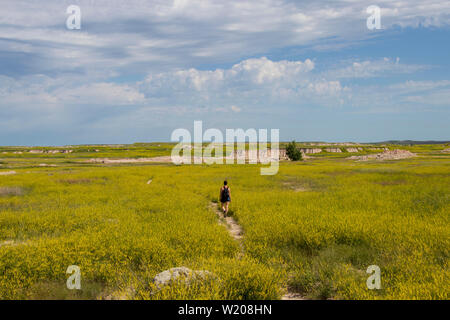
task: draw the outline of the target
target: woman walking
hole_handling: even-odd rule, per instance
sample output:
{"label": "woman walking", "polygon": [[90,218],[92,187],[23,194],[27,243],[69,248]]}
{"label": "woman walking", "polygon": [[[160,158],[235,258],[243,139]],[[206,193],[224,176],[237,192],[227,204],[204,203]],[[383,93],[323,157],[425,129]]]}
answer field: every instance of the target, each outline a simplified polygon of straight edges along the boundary
{"label": "woman walking", "polygon": [[231,201],[231,194],[229,186],[227,185],[227,181],[224,181],[224,185],[221,187],[220,192],[220,200],[222,205],[222,209],[225,216],[228,214],[228,210],[229,204]]}

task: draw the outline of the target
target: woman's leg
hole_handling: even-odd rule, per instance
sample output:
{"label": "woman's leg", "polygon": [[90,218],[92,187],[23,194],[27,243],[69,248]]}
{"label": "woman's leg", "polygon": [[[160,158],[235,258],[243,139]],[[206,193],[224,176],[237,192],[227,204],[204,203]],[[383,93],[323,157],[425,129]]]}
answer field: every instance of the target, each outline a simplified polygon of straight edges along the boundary
{"label": "woman's leg", "polygon": [[225,205],[225,214],[228,214],[228,210],[229,202],[226,202]]}

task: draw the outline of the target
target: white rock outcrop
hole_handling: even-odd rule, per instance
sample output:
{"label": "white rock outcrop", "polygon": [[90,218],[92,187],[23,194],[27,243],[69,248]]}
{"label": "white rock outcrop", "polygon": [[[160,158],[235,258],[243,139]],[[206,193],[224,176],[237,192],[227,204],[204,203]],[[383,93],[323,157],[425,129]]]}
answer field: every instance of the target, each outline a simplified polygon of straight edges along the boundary
{"label": "white rock outcrop", "polygon": [[158,274],[154,277],[153,282],[156,286],[159,289],[166,285],[167,285],[174,281],[182,281],[186,284],[190,284],[191,281],[196,280],[206,280],[209,278],[214,278],[214,276],[211,272],[204,270],[192,270],[186,267],[175,267],[177,268],[172,268],[164,271]]}
{"label": "white rock outcrop", "polygon": [[312,154],[321,153],[322,151],[322,149],[318,148],[301,148],[300,151],[306,154]]}
{"label": "white rock outcrop", "polygon": [[358,156],[352,156],[346,159],[355,160],[365,161],[368,160],[391,160],[404,159],[414,157],[417,155],[407,150],[396,149],[394,150],[388,150],[381,153],[375,154],[366,155]]}
{"label": "white rock outcrop", "polygon": [[326,152],[335,153],[340,153],[343,151],[339,148],[326,148],[325,150]]}

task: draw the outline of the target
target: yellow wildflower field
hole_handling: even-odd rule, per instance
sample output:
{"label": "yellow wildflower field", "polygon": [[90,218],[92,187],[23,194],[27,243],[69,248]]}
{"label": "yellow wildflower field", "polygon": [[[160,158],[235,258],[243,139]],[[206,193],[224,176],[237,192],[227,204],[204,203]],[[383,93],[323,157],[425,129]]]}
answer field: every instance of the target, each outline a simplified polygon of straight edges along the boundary
{"label": "yellow wildflower field", "polygon": [[[281,162],[278,175],[261,177],[259,165],[174,165],[166,163],[106,165],[72,161],[76,154],[51,158],[3,156],[0,172],[14,170],[14,174],[0,175],[0,299],[279,299],[290,289],[309,299],[449,299],[450,273],[448,264],[450,243],[450,161],[447,155],[433,157],[431,151],[416,158],[392,161],[354,161],[339,157],[319,157],[300,162]],[[231,215],[243,229],[242,249],[218,220],[215,210],[220,186],[226,178],[232,190]],[[187,284],[182,282],[161,288],[154,287],[153,278],[162,271],[182,266],[195,270],[208,270],[212,277]],[[368,290],[366,268],[376,264],[381,270],[381,290]],[[71,265],[79,266],[81,273],[81,290],[68,290],[66,269]],[[113,154],[126,157],[127,150],[118,150]],[[55,166],[38,166],[43,160]]]}

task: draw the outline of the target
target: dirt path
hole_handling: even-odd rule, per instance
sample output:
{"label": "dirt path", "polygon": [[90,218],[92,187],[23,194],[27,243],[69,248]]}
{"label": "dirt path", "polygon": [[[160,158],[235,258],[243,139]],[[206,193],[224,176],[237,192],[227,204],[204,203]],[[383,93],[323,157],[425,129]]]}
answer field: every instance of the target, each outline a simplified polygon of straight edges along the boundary
{"label": "dirt path", "polygon": [[282,300],[306,300],[301,294],[293,292],[289,292],[288,290],[288,293],[284,294],[281,299]]}
{"label": "dirt path", "polygon": [[3,171],[1,173],[0,171],[0,175],[13,175],[17,173],[14,171],[5,171],[7,172]]}
{"label": "dirt path", "polygon": [[238,259],[242,259],[242,257],[244,254],[244,247],[242,242],[243,236],[243,229],[237,222],[234,218],[229,216],[225,216],[224,214],[219,208],[217,203],[211,202],[210,204],[210,208],[214,211],[219,218],[219,223],[227,227],[229,233],[232,238],[239,244],[240,250],[237,257]]}
{"label": "dirt path", "polygon": [[[209,207],[215,212],[219,219],[219,223],[227,227],[229,233],[232,238],[239,243],[240,251],[236,257],[241,260],[245,253],[243,243],[243,234],[244,234],[242,226],[240,226],[234,218],[229,216],[226,217],[223,212],[219,208],[217,203],[211,202]],[[292,291],[286,288],[287,293],[282,296],[281,300],[305,300],[305,298],[300,294]]]}

